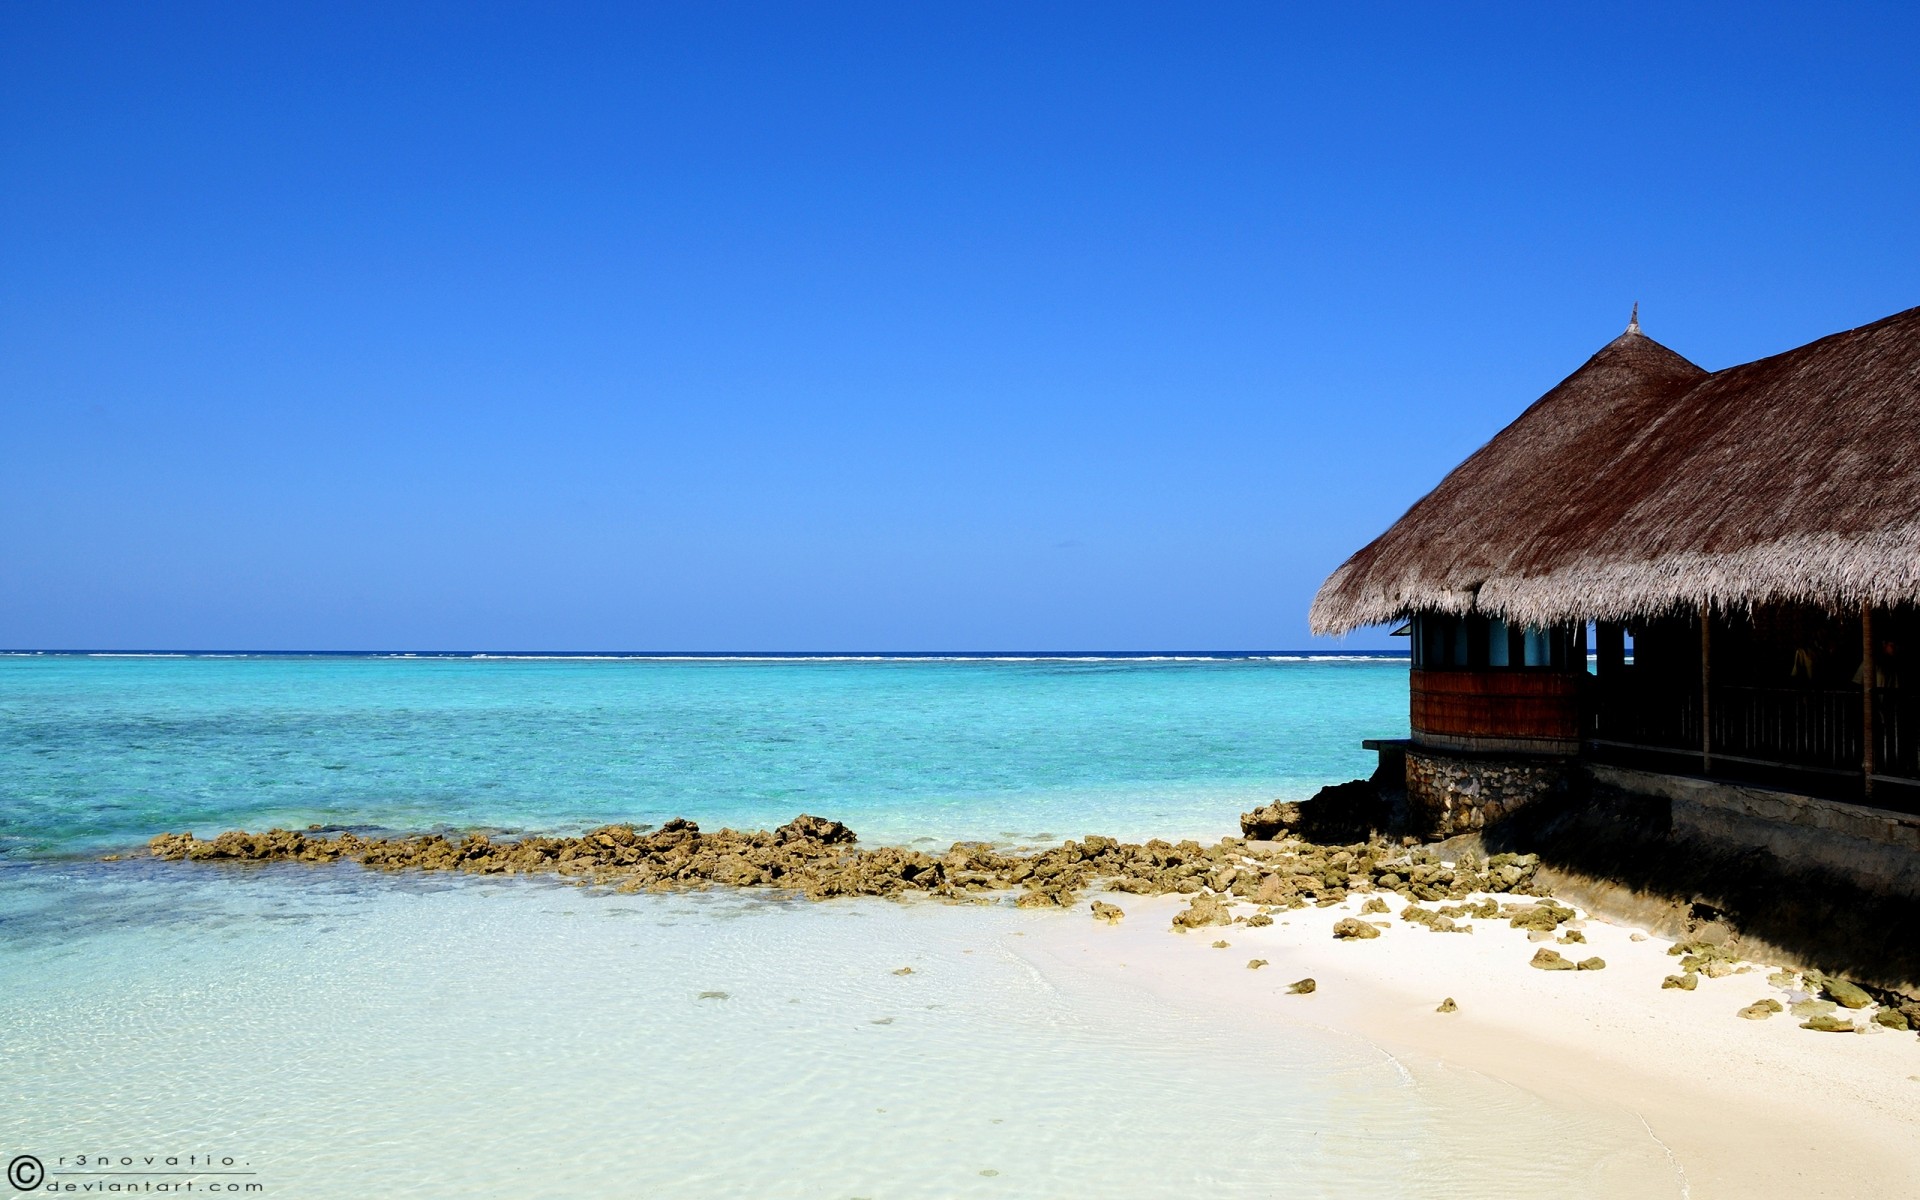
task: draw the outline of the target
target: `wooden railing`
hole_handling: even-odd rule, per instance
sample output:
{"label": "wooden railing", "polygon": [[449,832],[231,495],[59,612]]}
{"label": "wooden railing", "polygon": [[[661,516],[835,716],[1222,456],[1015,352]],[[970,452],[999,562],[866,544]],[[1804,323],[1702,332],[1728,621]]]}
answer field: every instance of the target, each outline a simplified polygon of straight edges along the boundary
{"label": "wooden railing", "polygon": [[[1741,767],[1771,769],[1831,779],[1844,791],[1864,783],[1867,763],[1862,735],[1866,705],[1860,688],[1716,686],[1708,691],[1709,737],[1702,739],[1700,691],[1674,679],[1592,680],[1589,741],[1600,758],[1650,754],[1664,756],[1678,768],[1713,772]],[[1876,750],[1871,760],[1873,779],[1891,784],[1920,784],[1920,690],[1877,688],[1872,707]],[[1914,804],[1915,788],[1900,787],[1901,796],[1873,800],[1903,809]]]}
{"label": "wooden railing", "polygon": [[1710,753],[1724,757],[1784,763],[1857,774],[1862,764],[1861,730],[1862,698],[1859,689],[1828,690],[1749,687],[1724,687],[1712,689]]}

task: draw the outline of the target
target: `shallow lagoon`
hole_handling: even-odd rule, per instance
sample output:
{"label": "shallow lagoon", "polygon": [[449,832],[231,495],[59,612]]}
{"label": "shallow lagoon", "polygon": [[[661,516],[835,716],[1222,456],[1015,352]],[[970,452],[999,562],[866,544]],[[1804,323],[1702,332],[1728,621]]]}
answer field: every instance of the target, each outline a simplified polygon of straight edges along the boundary
{"label": "shallow lagoon", "polygon": [[1355,1038],[1195,1008],[1091,978],[1030,951],[1029,931],[1085,916],[933,903],[799,902],[758,895],[621,896],[548,882],[375,875],[357,867],[219,866],[93,861],[163,829],[322,824],[567,830],[611,820],[772,826],[805,809],[846,820],[868,841],[1226,834],[1241,808],[1367,771],[1358,739],[1404,729],[1403,661],[664,662],[399,660],[366,658],[0,658],[0,837],[0,1142],[50,1165],[81,1154],[232,1156],[270,1196],[569,1194],[819,1197],[1604,1194],[1624,1178],[1664,1178],[1667,1165],[1622,1114],[1575,1112],[1465,1072],[1397,1060]]}
{"label": "shallow lagoon", "polygon": [[786,902],[733,893],[627,897],[548,883],[376,875],[354,867],[188,867],[84,863],[41,882],[71,895],[113,895],[133,917],[57,938],[46,927],[0,954],[0,1052],[11,1065],[0,1101],[0,1142],[54,1163],[60,1155],[197,1152],[231,1156],[274,1196],[607,1194],[720,1197],[1161,1196],[1605,1194],[1623,1178],[1668,1179],[1667,1163],[1625,1115],[1572,1111],[1475,1075],[1395,1060],[1359,1039],[1178,1006],[1144,991],[1093,982],[1029,951],[1028,932],[1085,915],[921,902]]}

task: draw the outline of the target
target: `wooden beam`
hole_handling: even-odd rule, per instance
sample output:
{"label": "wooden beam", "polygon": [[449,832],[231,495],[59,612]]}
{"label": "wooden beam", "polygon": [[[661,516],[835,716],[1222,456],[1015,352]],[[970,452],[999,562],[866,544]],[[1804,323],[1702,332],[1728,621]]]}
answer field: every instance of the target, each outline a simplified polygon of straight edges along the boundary
{"label": "wooden beam", "polygon": [[1700,609],[1701,683],[1700,723],[1702,773],[1710,774],[1712,769],[1711,738],[1711,606],[1703,602]]}
{"label": "wooden beam", "polygon": [[1863,657],[1861,669],[1863,750],[1862,755],[1863,793],[1871,797],[1876,771],[1876,734],[1874,718],[1874,695],[1877,672],[1876,651],[1871,609],[1870,605],[1863,605],[1862,616]]}
{"label": "wooden beam", "polygon": [[1625,667],[1625,625],[1614,622],[1603,622],[1596,625],[1596,672],[1602,677],[1618,677]]}

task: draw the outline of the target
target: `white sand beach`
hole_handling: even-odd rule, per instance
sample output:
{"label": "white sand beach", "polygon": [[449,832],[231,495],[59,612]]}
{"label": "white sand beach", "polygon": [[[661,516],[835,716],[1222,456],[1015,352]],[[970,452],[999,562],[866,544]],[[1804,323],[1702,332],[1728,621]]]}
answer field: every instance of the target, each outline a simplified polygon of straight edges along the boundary
{"label": "white sand beach", "polygon": [[[1671,1156],[1672,1190],[1644,1193],[1645,1179],[1621,1193],[1711,1197],[1894,1197],[1920,1194],[1920,1037],[1874,1027],[1859,1035],[1815,1033],[1786,1012],[1765,1020],[1740,1019],[1737,1010],[1765,997],[1787,1000],[1764,967],[1716,979],[1701,977],[1695,991],[1661,989],[1662,978],[1678,970],[1667,941],[1592,917],[1583,924],[1587,945],[1557,946],[1571,957],[1602,956],[1605,970],[1549,972],[1528,966],[1538,946],[1504,921],[1476,921],[1472,935],[1433,933],[1392,916],[1370,916],[1389,925],[1377,940],[1336,941],[1329,931],[1336,920],[1359,913],[1363,894],[1338,906],[1277,914],[1271,927],[1228,926],[1177,933],[1169,923],[1186,898],[1105,895],[1128,915],[1113,927],[1079,913],[1036,925],[1022,949],[1043,973],[1145,988],[1173,1005],[1235,1015],[1253,1039],[1274,1026],[1316,1026],[1366,1038],[1413,1073],[1473,1070],[1559,1102],[1630,1113]],[[1289,985],[1306,976],[1317,982],[1312,994],[1288,994]],[[1448,996],[1458,1002],[1455,1013],[1435,1011]],[[1406,902],[1389,897],[1395,915]]]}

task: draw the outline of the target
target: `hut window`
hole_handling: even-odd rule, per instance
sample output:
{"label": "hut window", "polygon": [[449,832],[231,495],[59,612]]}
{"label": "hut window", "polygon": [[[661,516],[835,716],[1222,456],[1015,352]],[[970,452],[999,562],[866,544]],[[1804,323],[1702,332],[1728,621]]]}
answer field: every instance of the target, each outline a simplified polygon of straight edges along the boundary
{"label": "hut window", "polygon": [[1512,660],[1511,636],[1506,621],[1494,619],[1489,622],[1488,631],[1488,663],[1490,667],[1500,668],[1509,666]]}
{"label": "hut window", "polygon": [[1466,667],[1469,663],[1469,633],[1466,621],[1458,617],[1436,614],[1423,614],[1415,618],[1414,624],[1417,665],[1425,669],[1445,669]]}
{"label": "hut window", "polygon": [[1524,632],[1524,665],[1528,667],[1550,667],[1555,665],[1552,630],[1529,626]]}
{"label": "hut window", "polygon": [[1423,669],[1583,669],[1587,640],[1583,626],[1524,627],[1499,619],[1473,615],[1464,617],[1440,614],[1420,614],[1411,621],[1414,665]]}

